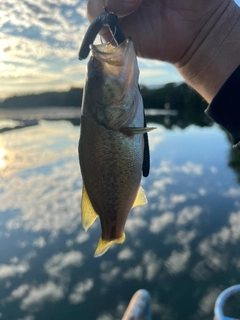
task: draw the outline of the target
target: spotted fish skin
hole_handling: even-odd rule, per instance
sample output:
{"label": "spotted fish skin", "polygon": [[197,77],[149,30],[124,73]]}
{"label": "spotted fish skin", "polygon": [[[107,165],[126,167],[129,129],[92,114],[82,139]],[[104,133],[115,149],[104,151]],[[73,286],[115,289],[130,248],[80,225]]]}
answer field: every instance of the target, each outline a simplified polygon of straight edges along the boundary
{"label": "spotted fish skin", "polygon": [[107,48],[102,45],[90,47],[92,55],[88,64],[81,114],[81,119],[79,149],[79,159],[83,182],[82,211],[82,225],[87,230],[99,215],[102,233],[95,255],[99,256],[105,252],[111,244],[124,242],[124,227],[129,213],[133,206],[146,204],[147,200],[140,186],[143,157],[143,134],[152,129],[144,128],[143,107],[142,99],[138,87],[138,79],[139,73],[133,44],[130,39],[126,39],[119,47],[113,48],[110,44]]}

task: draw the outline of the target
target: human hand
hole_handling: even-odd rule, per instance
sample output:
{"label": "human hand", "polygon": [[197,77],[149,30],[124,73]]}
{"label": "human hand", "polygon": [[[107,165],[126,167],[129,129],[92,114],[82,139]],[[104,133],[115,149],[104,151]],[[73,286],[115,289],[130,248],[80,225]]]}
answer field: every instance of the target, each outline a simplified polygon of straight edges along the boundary
{"label": "human hand", "polygon": [[[187,82],[201,94],[206,100],[210,102],[221,86],[240,63],[240,48],[238,40],[240,36],[239,17],[240,17],[239,8],[233,0],[104,0],[88,0],[88,16],[90,21],[104,11],[104,5],[109,12],[114,12],[119,18],[123,31],[127,37],[132,37],[137,55],[142,57],[161,60],[172,63],[183,76]],[[100,34],[108,41],[111,37],[108,31],[104,29]]]}
{"label": "human hand", "polygon": [[[137,54],[142,57],[157,59],[174,63],[185,63],[204,40],[229,3],[228,0],[127,0],[99,0],[88,0],[88,16],[91,21],[98,15],[104,11],[103,7],[106,6],[107,11],[115,13],[120,19],[123,31],[127,37],[130,36],[133,40]],[[108,41],[111,36],[106,28],[101,35]]]}

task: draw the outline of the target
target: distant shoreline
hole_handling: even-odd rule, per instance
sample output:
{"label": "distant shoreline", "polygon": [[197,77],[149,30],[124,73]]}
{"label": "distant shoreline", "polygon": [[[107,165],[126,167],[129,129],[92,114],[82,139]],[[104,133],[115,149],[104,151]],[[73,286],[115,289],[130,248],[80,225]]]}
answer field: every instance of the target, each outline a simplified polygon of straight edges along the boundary
{"label": "distant shoreline", "polygon": [[25,120],[43,120],[41,119],[50,120],[56,120],[67,119],[65,120],[76,118],[80,118],[80,107],[40,107],[36,108],[1,108],[0,111],[0,119]]}

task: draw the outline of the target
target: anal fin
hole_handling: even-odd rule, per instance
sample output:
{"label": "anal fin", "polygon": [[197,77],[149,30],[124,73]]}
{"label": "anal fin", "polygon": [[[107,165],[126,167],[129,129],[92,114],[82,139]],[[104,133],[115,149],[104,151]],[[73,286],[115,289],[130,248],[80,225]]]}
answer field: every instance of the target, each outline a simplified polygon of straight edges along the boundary
{"label": "anal fin", "polygon": [[90,200],[85,187],[83,184],[82,193],[82,198],[81,209],[82,225],[85,231],[87,231],[94,222],[98,216],[93,207]]}
{"label": "anal fin", "polygon": [[140,186],[136,197],[132,207],[133,208],[137,206],[141,206],[147,204],[148,200],[147,202],[147,198],[142,187]]}

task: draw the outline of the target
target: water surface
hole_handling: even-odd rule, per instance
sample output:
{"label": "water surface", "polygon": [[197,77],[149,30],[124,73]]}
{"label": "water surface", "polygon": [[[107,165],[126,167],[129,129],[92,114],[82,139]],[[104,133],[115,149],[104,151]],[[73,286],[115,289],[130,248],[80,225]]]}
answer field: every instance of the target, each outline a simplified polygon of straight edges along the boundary
{"label": "water surface", "polygon": [[[100,258],[92,258],[100,233],[98,220],[86,234],[81,228],[80,207],[82,182],[79,170],[77,148],[80,128],[67,121],[39,121],[37,125],[15,129],[10,120],[11,130],[0,133],[0,319],[9,320],[78,320],[110,320],[121,319],[128,302],[135,291],[141,288],[147,289],[152,297],[153,320],[212,319],[215,300],[220,292],[231,285],[240,283],[240,199],[240,190],[238,182],[238,159],[231,151],[231,145],[226,134],[218,126],[202,127],[190,125],[183,129],[176,126],[170,130],[155,122],[152,116],[150,126],[157,126],[157,130],[149,134],[151,150],[151,172],[149,178],[142,178],[142,185],[146,192],[149,201],[146,206],[136,208],[130,213],[126,226],[126,242],[122,245],[116,245]],[[9,120],[5,119],[3,128]]]}

